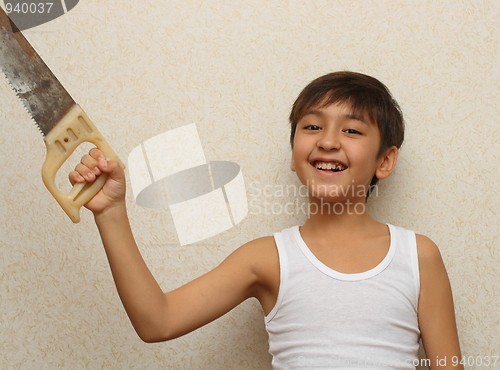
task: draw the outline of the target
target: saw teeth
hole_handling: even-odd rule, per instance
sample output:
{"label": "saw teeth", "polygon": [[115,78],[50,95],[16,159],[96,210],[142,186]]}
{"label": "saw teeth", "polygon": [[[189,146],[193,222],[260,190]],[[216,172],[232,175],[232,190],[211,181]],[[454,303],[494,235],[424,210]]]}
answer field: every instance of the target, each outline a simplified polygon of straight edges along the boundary
{"label": "saw teeth", "polygon": [[15,93],[17,98],[22,102],[22,104],[40,133],[44,136],[44,134],[40,127],[34,118],[31,111],[28,108],[25,102],[25,99],[21,98],[16,90],[10,81],[8,77],[4,71],[2,69],[2,72],[6,79],[10,87],[14,92]]}
{"label": "saw teeth", "polygon": [[33,121],[38,130],[42,135],[42,136],[46,136],[45,135],[40,127],[32,117],[32,119]]}
{"label": "saw teeth", "polygon": [[29,106],[25,103],[26,99],[21,98],[17,93],[16,95],[20,101],[21,100],[22,103],[24,107],[28,113],[30,117],[33,121],[39,130],[42,134],[43,135],[44,135],[41,129],[38,125],[38,124],[35,119],[30,109],[28,108]]}

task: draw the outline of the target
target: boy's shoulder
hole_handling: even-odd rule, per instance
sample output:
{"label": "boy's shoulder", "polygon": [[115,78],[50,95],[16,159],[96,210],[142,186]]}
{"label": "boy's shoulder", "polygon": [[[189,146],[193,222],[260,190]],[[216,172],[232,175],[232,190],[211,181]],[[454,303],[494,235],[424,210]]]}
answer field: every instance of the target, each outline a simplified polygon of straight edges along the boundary
{"label": "boy's shoulder", "polygon": [[[419,258],[419,262],[421,261],[425,262],[435,260],[436,258],[441,259],[441,255],[438,246],[428,237],[424,235],[415,233],[416,242],[417,250]],[[397,229],[411,231],[412,233],[414,232],[404,227],[395,226]]]}
{"label": "boy's shoulder", "polygon": [[279,288],[280,278],[280,273],[279,256],[273,236],[266,236],[251,241],[238,248],[233,254],[236,259],[240,263],[240,267],[250,272],[253,277],[251,280],[253,281],[252,296],[259,300],[266,314],[272,309],[276,301]]}
{"label": "boy's shoulder", "polygon": [[278,254],[276,246],[274,236],[265,236],[250,241],[241,246],[236,252],[240,253],[250,260],[256,261],[253,265],[257,268],[265,264],[266,261],[271,261],[275,260],[278,261]]}
{"label": "boy's shoulder", "polygon": [[420,274],[428,274],[433,275],[433,273],[442,268],[443,264],[442,256],[438,247],[431,239],[424,235],[416,234],[417,249],[418,255],[418,259],[420,270]]}
{"label": "boy's shoulder", "polygon": [[416,238],[418,255],[425,259],[432,259],[438,257],[440,258],[440,252],[438,246],[428,237],[424,235],[420,234],[415,234]]}
{"label": "boy's shoulder", "polygon": [[277,269],[279,273],[279,257],[273,236],[265,236],[249,241],[241,246],[228,256],[227,260],[237,265],[241,268],[249,270],[259,281],[269,275],[270,270]]}

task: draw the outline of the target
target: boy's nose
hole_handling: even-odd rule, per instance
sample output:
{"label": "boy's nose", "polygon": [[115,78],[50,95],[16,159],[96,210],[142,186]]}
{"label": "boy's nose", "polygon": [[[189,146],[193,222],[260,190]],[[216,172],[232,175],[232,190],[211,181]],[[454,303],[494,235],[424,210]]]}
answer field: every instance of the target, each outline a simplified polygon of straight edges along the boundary
{"label": "boy's nose", "polygon": [[325,130],[323,134],[318,141],[317,146],[322,149],[327,151],[331,150],[338,149],[340,148],[340,141],[338,135],[338,134],[332,132],[328,132]]}

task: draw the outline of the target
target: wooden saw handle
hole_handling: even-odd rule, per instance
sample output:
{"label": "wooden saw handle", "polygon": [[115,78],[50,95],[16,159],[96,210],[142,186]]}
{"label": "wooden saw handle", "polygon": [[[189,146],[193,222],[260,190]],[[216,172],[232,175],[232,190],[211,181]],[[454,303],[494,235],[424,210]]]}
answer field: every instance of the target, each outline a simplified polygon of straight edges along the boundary
{"label": "wooden saw handle", "polygon": [[42,169],[42,177],[44,184],[66,213],[74,223],[80,222],[80,208],[96,195],[104,185],[107,178],[107,174],[100,174],[95,181],[91,183],[75,183],[69,193],[64,193],[59,190],[55,183],[56,174],[61,167],[79,145],[84,142],[88,142],[92,143],[103,152],[107,159],[112,159],[117,160],[122,168],[126,168],[111,147],[93,124],[80,106],[75,104],[55,127],[46,135],[44,140],[47,147],[47,154]]}

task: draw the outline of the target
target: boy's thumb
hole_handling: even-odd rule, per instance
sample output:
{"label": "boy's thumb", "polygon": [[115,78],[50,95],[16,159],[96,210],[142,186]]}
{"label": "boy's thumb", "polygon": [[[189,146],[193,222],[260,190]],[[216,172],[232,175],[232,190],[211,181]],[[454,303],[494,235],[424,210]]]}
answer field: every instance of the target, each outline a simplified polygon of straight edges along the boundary
{"label": "boy's thumb", "polygon": [[99,164],[98,162],[99,169],[103,172],[108,174],[112,177],[116,177],[116,176],[120,177],[122,171],[121,170],[120,172],[121,168],[119,164],[116,160],[107,160],[99,159]]}

